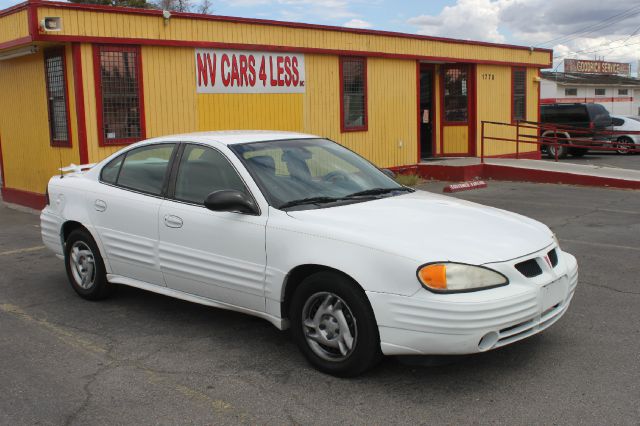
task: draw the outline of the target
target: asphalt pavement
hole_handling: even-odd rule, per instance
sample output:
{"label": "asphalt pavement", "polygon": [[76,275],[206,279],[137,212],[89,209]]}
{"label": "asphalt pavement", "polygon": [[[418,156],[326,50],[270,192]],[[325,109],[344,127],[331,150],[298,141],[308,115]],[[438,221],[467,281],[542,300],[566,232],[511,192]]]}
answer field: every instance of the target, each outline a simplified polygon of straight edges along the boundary
{"label": "asphalt pavement", "polygon": [[[265,321],[236,313],[205,307],[122,286],[112,299],[91,303],[78,298],[67,283],[62,262],[41,246],[38,216],[0,206],[0,424],[14,425],[29,424],[339,424],[640,424],[640,192],[540,184],[489,182],[489,188],[460,193],[454,196],[522,213],[545,222],[557,233],[562,247],[579,258],[580,282],[572,305],[564,318],[542,334],[504,348],[474,356],[451,358],[385,359],[376,369],[357,379],[338,379],[315,371],[305,361],[286,332],[280,332]],[[421,187],[441,193],[443,182],[430,182]]]}

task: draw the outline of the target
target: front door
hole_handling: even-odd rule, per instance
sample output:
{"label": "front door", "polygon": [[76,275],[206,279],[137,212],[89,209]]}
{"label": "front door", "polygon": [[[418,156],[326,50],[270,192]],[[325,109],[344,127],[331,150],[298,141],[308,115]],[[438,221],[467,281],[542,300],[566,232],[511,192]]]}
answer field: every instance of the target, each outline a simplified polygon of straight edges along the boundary
{"label": "front door", "polygon": [[261,312],[265,311],[264,282],[266,262],[265,235],[267,212],[257,215],[228,212],[213,212],[204,207],[203,202],[208,194],[217,190],[232,189],[250,194],[239,174],[222,152],[209,146],[185,143],[184,150],[177,156],[178,168],[169,187],[168,199],[162,203],[159,213],[159,262],[168,288]]}
{"label": "front door", "polygon": [[422,65],[420,71],[419,105],[420,103],[419,114],[420,138],[420,158],[428,158],[433,156],[433,107],[432,103],[433,75],[433,68]]}

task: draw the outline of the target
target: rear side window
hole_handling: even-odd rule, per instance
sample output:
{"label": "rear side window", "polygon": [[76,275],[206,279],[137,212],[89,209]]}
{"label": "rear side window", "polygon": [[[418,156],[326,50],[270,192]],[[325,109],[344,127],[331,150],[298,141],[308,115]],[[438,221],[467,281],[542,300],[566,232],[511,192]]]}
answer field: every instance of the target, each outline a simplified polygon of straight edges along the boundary
{"label": "rear side window", "polygon": [[175,144],[163,144],[140,147],[127,152],[117,177],[116,185],[153,195],[161,195],[164,183],[171,157]]}
{"label": "rear side window", "polygon": [[205,198],[212,192],[220,190],[237,190],[249,194],[242,180],[234,168],[223,154],[212,148],[196,145],[186,145],[179,166],[176,180],[174,197],[178,200],[200,204],[204,203]]}
{"label": "rear side window", "polygon": [[101,180],[106,183],[115,184],[124,158],[124,154],[113,160],[104,167],[101,172]]}

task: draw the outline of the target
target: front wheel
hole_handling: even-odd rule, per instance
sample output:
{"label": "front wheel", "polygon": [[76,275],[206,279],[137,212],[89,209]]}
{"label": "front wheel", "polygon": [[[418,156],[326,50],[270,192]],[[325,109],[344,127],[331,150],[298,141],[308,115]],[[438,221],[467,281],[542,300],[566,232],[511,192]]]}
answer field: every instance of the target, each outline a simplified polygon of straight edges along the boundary
{"label": "front wheel", "polygon": [[358,375],[372,367],[381,359],[380,342],[377,325],[372,309],[365,294],[356,284],[346,277],[335,272],[325,271],[316,273],[306,278],[297,289],[293,297],[290,311],[291,327],[293,338],[303,354],[312,365],[319,370],[332,375],[343,377],[350,377]]}
{"label": "front wheel", "polygon": [[616,141],[619,143],[616,147],[616,152],[620,154],[632,154],[634,153],[629,150],[635,149],[634,141],[631,138],[627,137],[621,137]]}
{"label": "front wheel", "polygon": [[98,300],[103,299],[109,296],[112,290],[112,285],[106,280],[106,270],[101,256],[97,246],[94,240],[89,232],[83,229],[78,229],[71,232],[65,243],[65,260],[67,275],[71,285],[78,295],[87,300]]}

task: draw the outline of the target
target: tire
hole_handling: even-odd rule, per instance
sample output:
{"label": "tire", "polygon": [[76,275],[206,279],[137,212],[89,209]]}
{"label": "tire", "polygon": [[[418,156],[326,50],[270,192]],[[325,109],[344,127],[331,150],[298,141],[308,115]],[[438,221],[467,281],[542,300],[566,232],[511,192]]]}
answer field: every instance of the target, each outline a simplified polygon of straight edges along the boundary
{"label": "tire", "polygon": [[72,288],[81,297],[88,300],[101,300],[106,298],[113,292],[113,286],[106,280],[106,271],[102,257],[96,244],[90,233],[83,229],[76,229],[70,233],[65,243],[65,262],[67,275]]}
{"label": "tire", "polygon": [[581,157],[585,156],[588,152],[588,149],[582,148],[570,148],[569,150],[569,154],[574,157]]}
{"label": "tire", "polygon": [[376,365],[382,358],[378,328],[373,311],[365,294],[352,280],[336,272],[324,271],[313,274],[302,281],[294,293],[289,314],[291,321],[291,329],[294,340],[305,357],[315,368],[325,373],[340,377],[351,377],[359,375]]}
{"label": "tire", "polygon": [[631,138],[624,136],[617,139],[618,144],[619,143],[623,145],[617,145],[616,148],[619,148],[615,151],[619,154],[628,154],[632,156],[633,152],[629,152],[629,149],[635,149],[634,141]]}
{"label": "tire", "polygon": [[[564,141],[565,137],[563,136],[558,136],[558,158],[563,159],[567,158],[569,151],[568,144]],[[555,159],[555,152],[556,146],[552,143],[546,145],[546,153],[547,157],[551,159]],[[552,137],[550,134],[544,137]]]}

